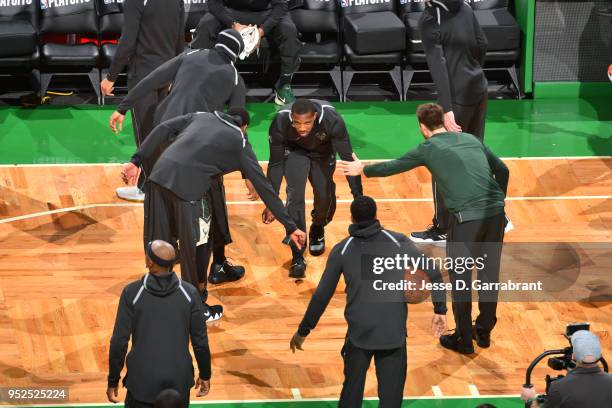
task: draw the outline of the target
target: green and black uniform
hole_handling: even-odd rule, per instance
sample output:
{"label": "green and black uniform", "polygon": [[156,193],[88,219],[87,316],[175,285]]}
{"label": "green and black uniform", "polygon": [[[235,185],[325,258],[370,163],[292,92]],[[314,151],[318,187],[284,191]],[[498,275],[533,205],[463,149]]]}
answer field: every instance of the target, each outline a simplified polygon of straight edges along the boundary
{"label": "green and black uniform", "polygon": [[[436,180],[451,215],[447,243],[447,256],[455,259],[466,256],[476,258],[483,256],[483,252],[487,252],[485,267],[478,271],[478,277],[492,281],[497,281],[499,277],[499,265],[504,234],[505,215],[504,208],[509,175],[506,165],[474,136],[466,133],[445,132],[436,134],[398,159],[366,166],[363,174],[368,177],[384,177],[407,171],[420,166],[426,166]],[[471,291],[453,291],[453,310],[459,334],[465,343],[471,344]],[[480,301],[479,306],[480,314],[476,321],[476,326],[481,332],[488,333],[495,327],[496,319],[497,292],[488,291],[483,299],[484,292],[479,294]],[[464,280],[467,288],[471,288],[471,272],[462,274],[450,271],[451,281]],[[494,245],[485,245],[481,243],[494,243]]]}

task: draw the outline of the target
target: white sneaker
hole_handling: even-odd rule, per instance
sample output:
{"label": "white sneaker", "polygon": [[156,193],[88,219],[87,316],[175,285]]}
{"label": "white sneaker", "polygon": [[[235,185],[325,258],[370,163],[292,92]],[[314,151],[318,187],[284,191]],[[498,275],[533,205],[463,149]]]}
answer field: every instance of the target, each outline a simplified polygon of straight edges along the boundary
{"label": "white sneaker", "polygon": [[116,193],[119,198],[124,200],[131,201],[140,202],[144,202],[144,198],[145,196],[143,191],[136,186],[129,186],[127,187],[120,187],[116,189]]}
{"label": "white sneaker", "polygon": [[511,231],[515,228],[513,224],[509,218],[506,218],[507,222],[505,226],[505,230],[504,233],[506,234]]}

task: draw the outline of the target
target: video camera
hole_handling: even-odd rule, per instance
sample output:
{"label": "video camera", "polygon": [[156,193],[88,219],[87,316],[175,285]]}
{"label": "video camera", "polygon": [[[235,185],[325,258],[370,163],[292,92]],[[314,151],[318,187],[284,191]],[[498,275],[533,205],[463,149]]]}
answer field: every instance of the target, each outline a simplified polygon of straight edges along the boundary
{"label": "video camera", "polygon": [[[526,373],[526,380],[523,388],[532,388],[531,377],[532,372],[536,365],[547,356],[557,356],[548,358],[548,367],[556,371],[564,370],[569,371],[576,367],[576,363],[572,360],[573,348],[571,342],[571,336],[576,332],[582,330],[590,331],[590,323],[571,323],[566,326],[566,331],[564,335],[570,344],[568,347],[562,349],[550,350],[545,351],[533,360],[529,366]],[[547,374],[545,378],[546,383],[545,394],[539,395],[537,400],[539,404],[545,403],[550,385],[554,382],[564,377],[564,375],[558,375],[553,377]],[[603,357],[599,361],[601,362],[605,372],[608,372],[608,364]]]}

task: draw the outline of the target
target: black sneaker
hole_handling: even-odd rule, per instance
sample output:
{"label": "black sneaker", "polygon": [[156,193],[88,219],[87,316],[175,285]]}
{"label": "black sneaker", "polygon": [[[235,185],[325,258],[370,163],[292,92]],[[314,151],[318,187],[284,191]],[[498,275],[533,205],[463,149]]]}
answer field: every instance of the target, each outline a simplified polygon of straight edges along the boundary
{"label": "black sneaker", "polygon": [[480,330],[478,330],[476,326],[473,326],[472,331],[473,331],[472,336],[474,340],[475,340],[479,347],[483,348],[487,348],[490,347],[490,333],[487,333]]}
{"label": "black sneaker", "polygon": [[243,277],[245,273],[245,268],[241,266],[234,265],[226,259],[223,264],[218,264],[212,263],[210,269],[208,277],[208,282],[212,284],[221,284],[221,283],[237,281]]}
{"label": "black sneaker", "polygon": [[309,235],[309,251],[312,256],[318,256],[324,253],[325,249],[324,227],[312,224],[310,228]]}
{"label": "black sneaker", "polygon": [[474,347],[470,338],[470,344],[468,345],[461,343],[457,332],[448,335],[444,335],[440,336],[439,341],[442,347],[450,350],[455,351],[461,354],[470,354],[474,353]]}
{"label": "black sneaker", "polygon": [[289,276],[290,278],[299,279],[303,279],[305,276],[306,264],[303,258],[293,259],[289,272]]}
{"label": "black sneaker", "polygon": [[444,245],[446,242],[447,237],[446,233],[440,233],[436,227],[432,225],[433,226],[428,227],[425,231],[413,232],[410,234],[410,238],[413,242],[418,243],[422,243]]}
{"label": "black sneaker", "polygon": [[212,322],[220,319],[223,315],[223,306],[219,305],[209,305],[205,303],[204,306],[204,316],[205,322]]}

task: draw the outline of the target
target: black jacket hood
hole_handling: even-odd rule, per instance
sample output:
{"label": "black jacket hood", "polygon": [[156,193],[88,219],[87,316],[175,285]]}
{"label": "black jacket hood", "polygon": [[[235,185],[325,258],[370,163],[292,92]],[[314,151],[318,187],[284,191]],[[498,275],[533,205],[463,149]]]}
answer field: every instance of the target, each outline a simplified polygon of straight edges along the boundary
{"label": "black jacket hood", "polygon": [[464,2],[463,0],[431,0],[428,5],[438,8],[445,11],[455,13],[459,11],[462,6]]}
{"label": "black jacket hood", "polygon": [[173,272],[163,275],[155,275],[151,273],[147,273],[143,278],[142,282],[145,290],[155,296],[162,297],[166,296],[172,293],[178,289],[179,285],[179,277]]}
{"label": "black jacket hood", "polygon": [[372,221],[368,221],[351,224],[349,227],[349,234],[354,237],[363,238],[368,238],[377,234],[382,230],[382,226],[378,220],[374,220]]}

